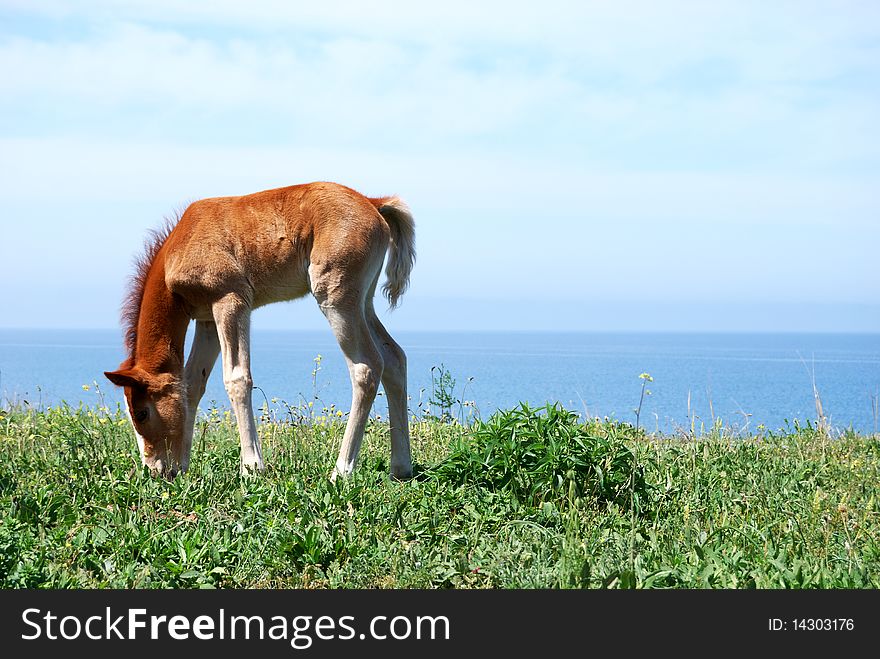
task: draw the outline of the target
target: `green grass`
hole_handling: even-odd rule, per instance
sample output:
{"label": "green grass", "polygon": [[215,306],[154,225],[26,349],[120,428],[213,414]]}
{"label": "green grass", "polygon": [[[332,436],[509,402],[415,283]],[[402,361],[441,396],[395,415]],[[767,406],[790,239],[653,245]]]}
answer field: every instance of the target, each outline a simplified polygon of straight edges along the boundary
{"label": "green grass", "polygon": [[64,407],[39,411],[17,408],[0,412],[0,586],[7,588],[573,588],[873,588],[880,585],[878,482],[880,478],[880,438],[847,434],[832,439],[808,425],[783,433],[734,438],[718,433],[696,438],[652,437],[628,424],[583,420],[557,406],[537,411],[522,406],[468,427],[427,417],[411,424],[417,479],[402,484],[388,479],[388,424],[374,419],[369,423],[359,466],[352,478],[333,484],[328,478],[341,439],[344,420],[334,415],[311,422],[289,415],[265,414],[260,427],[268,469],[264,475],[242,479],[238,474],[238,437],[229,415],[215,411],[198,421],[191,471],[170,483],[145,475],[125,416],[102,408]]}

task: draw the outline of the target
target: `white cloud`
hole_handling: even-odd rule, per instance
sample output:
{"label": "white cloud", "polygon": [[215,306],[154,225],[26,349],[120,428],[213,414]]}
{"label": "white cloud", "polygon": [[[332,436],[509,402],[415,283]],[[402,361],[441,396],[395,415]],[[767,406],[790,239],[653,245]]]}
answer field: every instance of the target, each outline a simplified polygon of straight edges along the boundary
{"label": "white cloud", "polygon": [[[580,54],[609,70],[632,65],[646,77],[692,59],[695,53],[704,56],[729,54],[754,64],[754,72],[775,79],[789,74],[822,76],[832,70],[838,58],[826,58],[830,46],[834,46],[838,56],[858,51],[869,37],[877,37],[879,6],[857,0],[829,2],[802,0],[782,0],[770,4],[756,0],[718,0],[709,4],[698,0],[671,0],[661,3],[645,1],[547,0],[541,3],[505,0],[448,0],[441,4],[405,3],[395,0],[382,0],[366,3],[355,0],[328,0],[318,3],[296,3],[283,0],[256,0],[245,4],[237,0],[193,0],[183,3],[176,0],[92,0],[87,3],[72,3],[67,0],[6,0],[4,6],[24,14],[41,15],[74,25],[77,20],[97,24],[133,22],[193,29],[230,28],[243,33],[331,36],[408,44],[420,44],[496,48],[503,46],[534,47],[555,53]],[[813,67],[802,67],[807,58]]]}
{"label": "white cloud", "polygon": [[[62,103],[61,114],[73,104],[85,105],[97,114],[154,109],[188,121],[187,112],[219,123],[237,115],[245,121],[271,121],[284,127],[307,127],[316,142],[346,142],[368,136],[411,136],[428,135],[431,140],[501,132],[511,129],[564,96],[566,86],[551,78],[509,71],[478,73],[458,67],[454,54],[442,50],[414,51],[380,41],[345,38],[329,40],[312,48],[297,49],[272,41],[245,40],[213,41],[126,24],[86,41],[77,40],[48,43],[17,37],[0,44],[0,60],[9,73],[0,80],[0,92],[18,106]],[[231,125],[230,134],[241,129]]]}
{"label": "white cloud", "polygon": [[57,121],[43,127],[49,135],[100,133],[115,127],[117,138],[141,140],[173,135],[176,140],[217,144],[262,141],[368,149],[385,147],[452,153],[490,148],[565,158],[577,164],[631,168],[738,168],[830,166],[876,156],[876,138],[865,138],[880,110],[877,90],[865,82],[880,74],[880,56],[866,37],[880,33],[867,18],[804,4],[755,9],[742,3],[578,4],[505,5],[465,3],[405,12],[396,3],[293,6],[288,3],[175,3],[89,3],[88,10],[52,1],[27,3],[23,10],[49,13],[65,21],[86,21],[88,28],[54,40],[17,36],[0,39],[1,91],[7,113],[57,112]]}
{"label": "white cloud", "polygon": [[[877,239],[878,139],[876,133],[879,22],[873,5],[802,3],[444,3],[425,7],[387,3],[102,2],[82,4],[46,1],[5,4],[42,21],[57,21],[55,30],[0,31],[0,117],[0,214],[17,220],[3,225],[7,244],[37,242],[40,224],[56,220],[61,199],[96,232],[127,246],[110,277],[120,281],[145,228],[182,202],[205,196],[236,194],[318,179],[338,180],[370,194],[400,193],[416,209],[420,256],[412,294],[577,299],[696,296],[877,299],[868,283]],[[118,211],[130,205],[142,210],[119,227]],[[74,257],[59,257],[66,278],[75,278]],[[61,256],[75,236],[52,248]]]}

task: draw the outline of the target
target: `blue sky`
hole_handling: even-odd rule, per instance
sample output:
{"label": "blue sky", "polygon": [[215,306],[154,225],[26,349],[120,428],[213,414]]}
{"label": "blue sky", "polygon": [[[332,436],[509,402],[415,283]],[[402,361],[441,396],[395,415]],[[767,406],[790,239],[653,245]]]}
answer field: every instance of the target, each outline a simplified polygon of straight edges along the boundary
{"label": "blue sky", "polygon": [[[397,193],[409,202],[416,216],[418,260],[403,306],[385,319],[391,329],[880,331],[877,255],[880,242],[880,5],[874,2],[530,2],[358,3],[103,1],[0,1],[0,282],[0,327],[115,327],[127,277],[146,232],[174,210],[200,197],[239,194],[319,179],[340,181],[372,196]],[[310,299],[257,311],[256,328],[325,328],[323,319]]]}

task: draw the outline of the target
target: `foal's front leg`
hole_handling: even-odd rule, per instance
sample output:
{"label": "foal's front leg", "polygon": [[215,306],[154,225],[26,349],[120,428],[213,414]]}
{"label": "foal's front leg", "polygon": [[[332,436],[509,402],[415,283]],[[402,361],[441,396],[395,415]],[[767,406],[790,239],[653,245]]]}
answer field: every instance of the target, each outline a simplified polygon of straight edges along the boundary
{"label": "foal's front leg", "polygon": [[252,408],[252,394],[253,382],[251,374],[249,356],[250,306],[237,294],[229,294],[213,305],[213,313],[217,327],[221,349],[224,383],[238,426],[241,445],[241,473],[246,474],[252,471],[263,471],[264,464]]}
{"label": "foal's front leg", "polygon": [[186,421],[180,459],[181,471],[186,471],[190,461],[193,434],[198,405],[205,391],[206,384],[220,351],[220,347],[215,323],[211,321],[196,321],[193,342],[184,371],[184,380],[186,384],[187,400]]}

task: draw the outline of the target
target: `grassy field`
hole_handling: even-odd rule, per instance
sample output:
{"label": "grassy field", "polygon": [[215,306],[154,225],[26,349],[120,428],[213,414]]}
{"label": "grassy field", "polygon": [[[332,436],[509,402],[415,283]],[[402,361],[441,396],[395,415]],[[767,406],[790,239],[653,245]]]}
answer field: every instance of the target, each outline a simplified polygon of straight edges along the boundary
{"label": "grassy field", "polygon": [[125,414],[99,407],[56,407],[43,410],[16,408],[0,412],[0,584],[5,588],[584,588],[874,588],[880,585],[880,517],[876,489],[880,478],[880,438],[850,435],[830,437],[810,426],[749,437],[729,437],[721,429],[702,437],[654,437],[628,424],[584,420],[558,407],[510,410],[469,426],[428,417],[412,423],[416,479],[401,484],[388,479],[388,424],[371,419],[358,470],[350,480],[331,483],[328,478],[341,439],[344,418],[333,412],[316,417],[265,410],[260,426],[268,470],[251,479],[238,476],[238,437],[228,413],[212,409],[198,421],[191,471],[170,483],[144,474]]}

